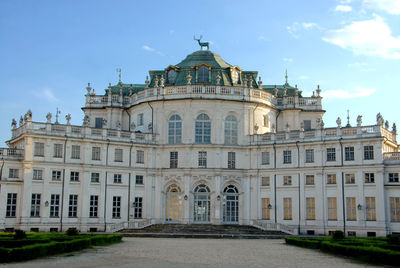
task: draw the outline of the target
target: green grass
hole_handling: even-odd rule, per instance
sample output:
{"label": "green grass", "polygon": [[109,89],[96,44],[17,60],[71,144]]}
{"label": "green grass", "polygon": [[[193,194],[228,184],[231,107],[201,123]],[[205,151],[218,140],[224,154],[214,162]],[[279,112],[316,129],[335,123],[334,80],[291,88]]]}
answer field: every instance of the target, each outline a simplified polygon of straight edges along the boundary
{"label": "green grass", "polygon": [[71,236],[61,233],[25,233],[28,235],[23,239],[14,239],[14,233],[0,233],[0,263],[5,262],[22,261],[56,254],[72,252],[93,246],[102,246],[120,242],[122,239],[122,235],[118,234],[109,235],[99,234],[80,234]]}

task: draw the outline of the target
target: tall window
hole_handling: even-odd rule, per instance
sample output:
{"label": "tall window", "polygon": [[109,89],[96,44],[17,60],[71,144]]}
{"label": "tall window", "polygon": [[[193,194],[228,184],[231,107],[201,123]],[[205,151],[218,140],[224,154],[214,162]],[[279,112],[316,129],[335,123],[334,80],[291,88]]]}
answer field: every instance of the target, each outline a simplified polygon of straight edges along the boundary
{"label": "tall window", "polygon": [[121,184],[122,182],[122,174],[114,174],[114,183],[116,183]]}
{"label": "tall window", "polygon": [[44,143],[39,142],[35,142],[34,145],[34,156],[40,156],[40,157],[44,156]]}
{"label": "tall window", "polygon": [[314,175],[306,175],[306,185],[313,185],[315,184],[314,179]]}
{"label": "tall window", "polygon": [[376,221],[376,212],[375,197],[367,197],[365,198],[366,202],[366,220],[369,221]]}
{"label": "tall window", "polygon": [[232,115],[230,115],[225,118],[225,127],[224,131],[225,135],[225,144],[237,144],[238,134],[238,126],[236,117]]}
{"label": "tall window", "polygon": [[353,174],[345,174],[345,180],[346,184],[355,184],[355,174],[351,173]]}
{"label": "tall window", "polygon": [[136,163],[143,164],[144,164],[144,151],[140,150],[137,150],[136,153]]}
{"label": "tall window", "polygon": [[95,118],[95,128],[103,128],[103,118]]}
{"label": "tall window", "polygon": [[314,162],[314,150],[312,149],[306,149],[306,163],[310,163]]}
{"label": "tall window", "polygon": [[135,180],[135,184],[138,185],[143,185],[144,183],[144,178],[143,180],[144,176],[142,175],[136,175]]}
{"label": "tall window", "polygon": [[41,194],[32,194],[31,207],[31,217],[39,217],[40,215],[40,204]]}
{"label": "tall window", "polygon": [[336,197],[328,197],[328,220],[337,220],[337,204]]}
{"label": "tall window", "polygon": [[9,178],[19,178],[19,171],[18,169],[14,169],[10,168],[9,171]]}
{"label": "tall window", "polygon": [[178,166],[178,152],[170,152],[170,168],[177,168]]}
{"label": "tall window", "polygon": [[285,198],[283,199],[284,203],[284,220],[291,220],[292,218],[292,199],[290,198]]}
{"label": "tall window", "polygon": [[286,185],[292,185],[292,176],[284,176],[283,179],[283,184]]}
{"label": "tall window", "polygon": [[346,206],[347,210],[346,212],[347,216],[347,220],[352,221],[353,221],[357,220],[356,209],[356,198],[354,197],[347,197],[346,200]]}
{"label": "tall window", "polygon": [[235,169],[235,152],[228,152],[228,169]]}
{"label": "tall window", "polygon": [[52,180],[55,181],[60,181],[61,179],[61,171],[57,170],[53,170],[52,173]]}
{"label": "tall window", "polygon": [[199,151],[201,152],[198,152],[198,167],[201,168],[206,168],[207,166],[207,152],[203,151]]}
{"label": "tall window", "polygon": [[17,198],[17,193],[8,193],[7,196],[6,214],[6,217],[16,217]]}
{"label": "tall window", "polygon": [[270,198],[262,198],[262,219],[265,220],[270,220],[270,213],[271,207],[270,202]]}
{"label": "tall window", "polygon": [[400,197],[390,197],[390,201],[391,215],[391,221],[395,221],[396,222],[400,221]]}
{"label": "tall window", "polygon": [[60,198],[60,195],[58,194],[51,194],[50,203],[50,217],[59,217]]}
{"label": "tall window", "polygon": [[306,120],[302,121],[304,122],[304,130],[307,131],[311,130],[311,120]]}
{"label": "tall window", "polygon": [[33,180],[42,180],[43,178],[43,170],[39,169],[34,169],[33,172]]}
{"label": "tall window", "polygon": [[142,126],[143,124],[143,113],[141,113],[137,115],[137,124],[138,126]]}
{"label": "tall window", "polygon": [[198,115],[195,122],[195,143],[210,143],[211,141],[211,122],[208,115],[203,113],[199,115]]}
{"label": "tall window", "polygon": [[89,217],[94,218],[94,217],[98,217],[98,195],[91,195],[90,198],[89,216]]}
{"label": "tall window", "polygon": [[68,216],[71,217],[77,217],[78,200],[78,195],[75,195],[73,194],[69,196],[69,207]]}
{"label": "tall window", "polygon": [[71,150],[71,159],[80,159],[80,146],[78,145],[72,145]]}
{"label": "tall window", "polygon": [[143,198],[141,197],[135,197],[134,210],[134,218],[139,219],[137,218],[142,218],[143,204]]}
{"label": "tall window", "polygon": [[388,177],[389,182],[397,182],[395,183],[399,182],[399,173],[390,173],[389,172]]}
{"label": "tall window", "polygon": [[327,184],[336,184],[336,174],[328,174],[327,177]]}
{"label": "tall window", "polygon": [[290,164],[292,161],[291,151],[290,150],[287,150],[283,151],[283,163],[286,164]]}
{"label": "tall window", "polygon": [[121,149],[115,149],[114,162],[123,162],[123,150]]}
{"label": "tall window", "polygon": [[99,182],[100,174],[101,173],[93,172],[95,173],[91,173],[91,182],[93,183],[97,183]]}
{"label": "tall window", "polygon": [[264,127],[268,127],[269,125],[269,116],[268,115],[264,115],[263,118],[263,125]]}
{"label": "tall window", "polygon": [[120,218],[121,216],[121,212],[120,214],[121,208],[121,196],[113,196],[113,202],[112,217],[115,218]]}
{"label": "tall window", "polygon": [[335,148],[327,148],[327,161],[336,161],[336,152]]}
{"label": "tall window", "polygon": [[365,173],[365,183],[373,183],[375,182],[374,177],[374,173]]}
{"label": "tall window", "polygon": [[176,114],[174,114],[169,118],[168,127],[168,143],[171,144],[179,144],[181,143],[182,131],[182,121],[180,116]]}
{"label": "tall window", "polygon": [[100,160],[100,152],[101,148],[99,147],[92,147],[92,160]]}
{"label": "tall window", "polygon": [[167,80],[169,84],[172,84],[174,81],[175,75],[175,71],[174,69],[170,69],[167,74]]}
{"label": "tall window", "polygon": [[270,153],[268,152],[262,152],[261,155],[261,164],[264,165],[269,165],[270,163]]}
{"label": "tall window", "polygon": [[209,68],[205,66],[200,66],[198,69],[198,82],[201,83],[205,83],[209,82]]}
{"label": "tall window", "polygon": [[53,157],[58,158],[62,158],[63,150],[63,144],[54,144],[54,153]]}
{"label": "tall window", "polygon": [[345,161],[353,161],[354,159],[354,147],[345,147]]}
{"label": "tall window", "polygon": [[270,177],[268,176],[264,176],[266,177],[262,177],[261,182],[261,186],[270,186]]}
{"label": "tall window", "polygon": [[364,160],[373,160],[374,158],[374,150],[373,146],[364,146]]}
{"label": "tall window", "polygon": [[315,220],[315,198],[313,197],[309,197],[307,198],[306,199],[306,219],[309,220]]}
{"label": "tall window", "polygon": [[70,176],[70,181],[77,182],[79,181],[79,172],[73,171],[71,171]]}

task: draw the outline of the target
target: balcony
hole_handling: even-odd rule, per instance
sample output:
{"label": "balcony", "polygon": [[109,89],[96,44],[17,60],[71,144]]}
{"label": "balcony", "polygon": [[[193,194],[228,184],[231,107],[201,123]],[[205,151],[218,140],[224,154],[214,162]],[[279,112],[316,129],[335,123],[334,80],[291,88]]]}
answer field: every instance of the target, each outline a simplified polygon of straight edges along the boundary
{"label": "balcony", "polygon": [[0,148],[0,159],[13,160],[20,160],[24,158],[24,151],[23,149],[7,148]]}
{"label": "balcony", "polygon": [[383,160],[384,164],[400,164],[400,152],[388,152],[383,154]]}

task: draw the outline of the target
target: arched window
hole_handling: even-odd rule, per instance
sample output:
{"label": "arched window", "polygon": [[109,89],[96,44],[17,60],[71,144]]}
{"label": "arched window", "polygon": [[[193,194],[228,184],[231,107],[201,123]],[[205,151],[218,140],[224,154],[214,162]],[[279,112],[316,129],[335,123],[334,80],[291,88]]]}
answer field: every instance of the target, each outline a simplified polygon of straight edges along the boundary
{"label": "arched window", "polygon": [[166,195],[166,215],[165,220],[169,222],[179,222],[181,219],[182,204],[182,200],[181,189],[176,184],[172,184],[167,188]]}
{"label": "arched window", "polygon": [[198,115],[195,122],[195,143],[210,143],[211,131],[211,122],[208,115],[203,113],[199,115]]}
{"label": "arched window", "polygon": [[180,116],[176,114],[174,114],[169,118],[168,127],[168,143],[171,144],[177,144],[181,143],[182,129],[182,121]]}
{"label": "arched window", "polygon": [[209,68],[205,66],[200,66],[198,69],[198,82],[202,83],[206,83],[209,82]]}
{"label": "arched window", "polygon": [[175,71],[174,69],[170,69],[167,74],[167,80],[168,78],[167,82],[170,84],[172,84],[174,81],[175,75]]}
{"label": "arched window", "polygon": [[224,195],[223,210],[224,214],[223,215],[223,219],[224,223],[233,224],[238,223],[239,215],[239,194],[238,190],[235,186],[231,185],[228,185],[224,190]]}
{"label": "arched window", "polygon": [[230,115],[225,118],[225,127],[224,131],[225,135],[225,144],[237,144],[238,128],[237,124],[237,120],[235,116],[234,115]]}
{"label": "arched window", "polygon": [[194,220],[196,222],[209,222],[210,220],[210,190],[206,185],[202,184],[197,186],[194,190],[194,208],[193,206]]}

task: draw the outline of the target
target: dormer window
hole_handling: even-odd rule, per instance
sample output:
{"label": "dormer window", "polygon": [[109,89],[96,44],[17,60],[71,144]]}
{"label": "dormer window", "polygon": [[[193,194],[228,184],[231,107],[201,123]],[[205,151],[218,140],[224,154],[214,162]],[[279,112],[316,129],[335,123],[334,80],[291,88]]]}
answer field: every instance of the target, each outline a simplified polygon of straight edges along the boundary
{"label": "dormer window", "polygon": [[198,69],[198,82],[201,83],[205,83],[209,82],[209,68],[205,66],[200,66]]}
{"label": "dormer window", "polygon": [[239,73],[237,69],[233,69],[231,73],[232,83],[234,84],[238,84],[239,82]]}
{"label": "dormer window", "polygon": [[170,84],[172,84],[174,81],[175,75],[175,71],[174,69],[170,69],[167,74],[167,80],[168,78],[167,82]]}

